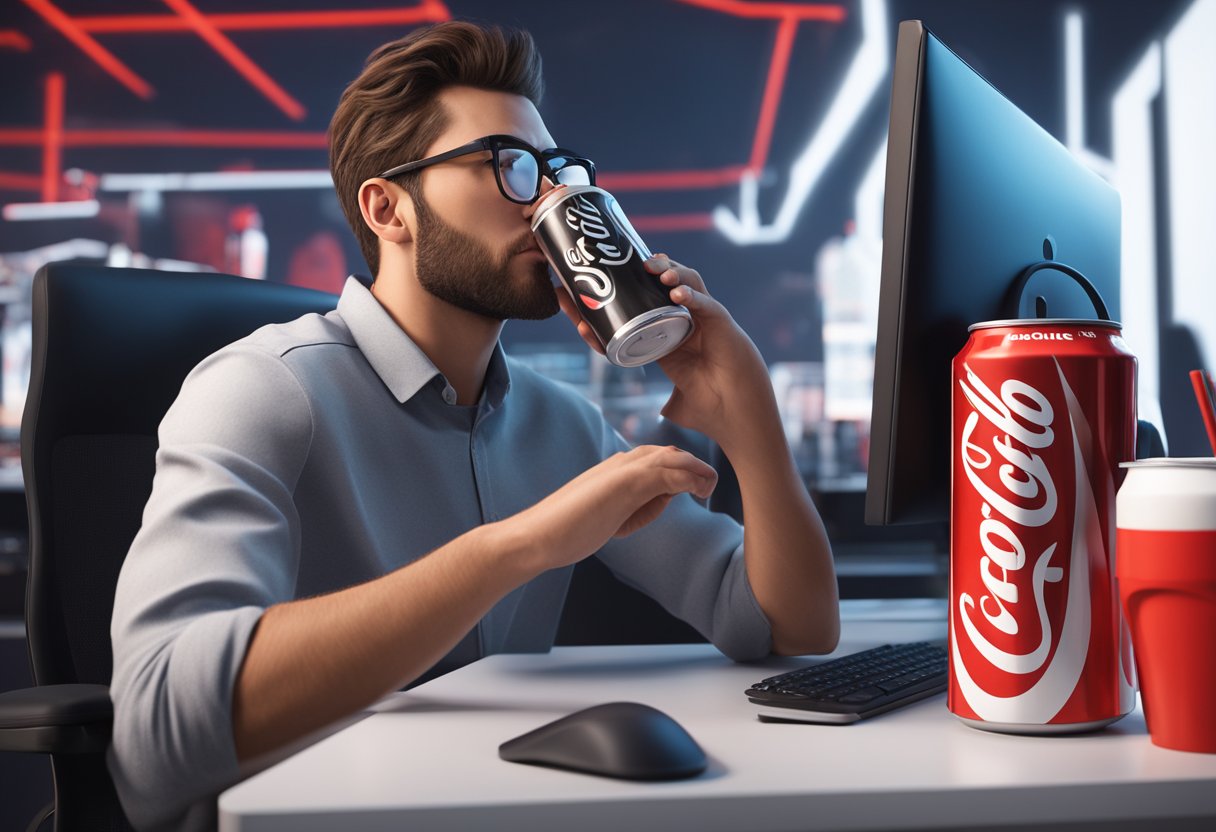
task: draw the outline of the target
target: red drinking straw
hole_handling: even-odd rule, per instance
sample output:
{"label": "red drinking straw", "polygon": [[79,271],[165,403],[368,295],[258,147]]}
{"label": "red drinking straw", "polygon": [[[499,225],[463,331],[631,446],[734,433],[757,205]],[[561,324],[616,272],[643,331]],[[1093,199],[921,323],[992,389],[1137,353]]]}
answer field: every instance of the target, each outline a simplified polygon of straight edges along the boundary
{"label": "red drinking straw", "polygon": [[1209,372],[1205,370],[1194,370],[1189,373],[1191,379],[1214,456],[1216,456],[1216,387]]}

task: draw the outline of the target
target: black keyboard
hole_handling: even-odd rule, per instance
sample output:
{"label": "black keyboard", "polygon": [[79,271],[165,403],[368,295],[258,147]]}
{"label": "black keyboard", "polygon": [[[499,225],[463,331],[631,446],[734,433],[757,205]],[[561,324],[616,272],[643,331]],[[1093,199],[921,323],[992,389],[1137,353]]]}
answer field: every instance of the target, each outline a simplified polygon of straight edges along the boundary
{"label": "black keyboard", "polygon": [[764,679],[745,691],[751,702],[761,706],[760,717],[764,719],[841,724],[854,722],[942,692],[946,689],[948,677],[947,654],[944,644],[939,642],[920,642],[896,645],[886,645]]}

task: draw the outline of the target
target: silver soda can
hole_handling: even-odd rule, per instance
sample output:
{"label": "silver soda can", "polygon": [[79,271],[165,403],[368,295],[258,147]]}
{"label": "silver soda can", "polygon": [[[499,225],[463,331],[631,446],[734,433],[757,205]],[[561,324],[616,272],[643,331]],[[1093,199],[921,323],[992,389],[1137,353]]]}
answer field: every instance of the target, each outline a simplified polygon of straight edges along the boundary
{"label": "silver soda can", "polygon": [[675,350],[694,330],[689,310],[670,301],[667,288],[643,266],[651,254],[628,220],[614,197],[605,190],[585,184],[554,189],[540,201],[533,215],[532,229],[547,260],[604,349],[609,362],[622,367],[634,367],[649,363]]}

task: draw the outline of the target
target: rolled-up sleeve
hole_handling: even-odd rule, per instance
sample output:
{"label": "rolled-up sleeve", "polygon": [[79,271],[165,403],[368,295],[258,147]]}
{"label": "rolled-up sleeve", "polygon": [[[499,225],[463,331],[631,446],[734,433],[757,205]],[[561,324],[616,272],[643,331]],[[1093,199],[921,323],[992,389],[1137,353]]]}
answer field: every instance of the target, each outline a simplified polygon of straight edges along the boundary
{"label": "rolled-up sleeve", "polygon": [[[597,555],[618,579],[650,596],[667,610],[693,627],[727,656],[735,661],[755,660],[771,653],[771,626],[754,595],[748,578],[743,551],[743,527],[727,515],[709,511],[684,493],[673,499],[658,519],[627,537],[612,539]],[[628,443],[605,423],[603,456],[630,449]]]}
{"label": "rolled-up sleeve", "polygon": [[232,691],[251,635],[266,607],[293,598],[300,551],[300,527],[292,496],[310,447],[312,423],[308,402],[294,374],[278,355],[240,342],[208,358],[191,373],[160,427],[155,479],[142,524],[125,561],[118,581],[111,632],[115,660],[111,688],[115,711],[109,766],[127,815],[138,828],[183,828],[208,812],[192,806],[240,779],[231,726]]}

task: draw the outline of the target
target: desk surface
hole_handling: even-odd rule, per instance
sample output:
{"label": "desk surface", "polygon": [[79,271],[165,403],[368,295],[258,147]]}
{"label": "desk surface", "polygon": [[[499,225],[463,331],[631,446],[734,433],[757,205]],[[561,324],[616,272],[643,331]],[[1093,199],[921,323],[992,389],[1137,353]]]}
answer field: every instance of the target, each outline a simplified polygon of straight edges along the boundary
{"label": "desk surface", "polygon": [[[753,665],[735,665],[705,644],[636,647],[566,647],[544,655],[496,655],[380,703],[363,719],[221,795],[220,830],[536,829],[629,830],[672,828],[684,830],[968,828],[1013,824],[1216,816],[1216,756],[1174,752],[1150,745],[1140,709],[1102,732],[1074,737],[1014,737],[968,729],[945,710],[945,694],[851,726],[760,723],[742,690],[772,672],[809,663],[808,659],[775,658]],[[496,756],[499,743],[575,710],[613,700],[641,701],[664,710],[684,725],[711,757],[709,770],[697,779],[667,783],[633,783],[505,762]],[[840,654],[886,642],[944,638],[944,621],[845,621]]]}

